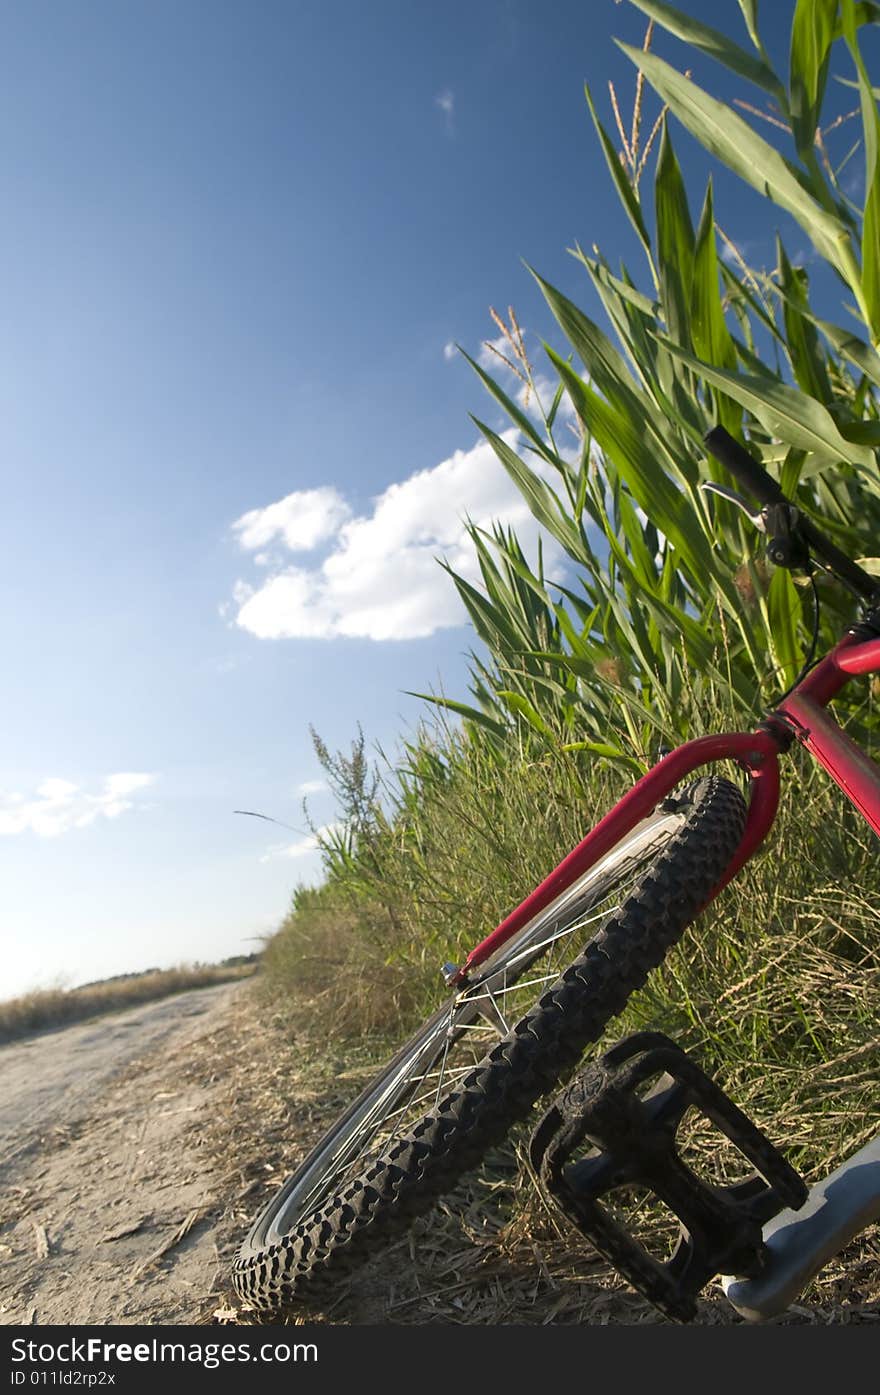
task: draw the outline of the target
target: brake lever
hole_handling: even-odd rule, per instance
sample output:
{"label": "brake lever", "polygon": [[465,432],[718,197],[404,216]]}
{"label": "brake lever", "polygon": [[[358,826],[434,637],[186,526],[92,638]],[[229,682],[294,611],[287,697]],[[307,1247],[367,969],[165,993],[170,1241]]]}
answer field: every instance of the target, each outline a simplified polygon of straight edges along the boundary
{"label": "brake lever", "polygon": [[799,569],[811,572],[812,565],[807,544],[799,528],[800,513],[796,506],[784,500],[779,503],[765,505],[755,513],[745,498],[730,488],[711,482],[704,482],[699,486],[702,490],[719,495],[740,509],[758,531],[768,537],[767,555],[772,564],[791,570]]}
{"label": "brake lever", "polygon": [[719,495],[740,509],[759,532],[766,533],[765,509],[761,509],[756,512],[752,512],[749,502],[741,495],[732,489],[713,482],[704,482],[699,485],[701,490]]}

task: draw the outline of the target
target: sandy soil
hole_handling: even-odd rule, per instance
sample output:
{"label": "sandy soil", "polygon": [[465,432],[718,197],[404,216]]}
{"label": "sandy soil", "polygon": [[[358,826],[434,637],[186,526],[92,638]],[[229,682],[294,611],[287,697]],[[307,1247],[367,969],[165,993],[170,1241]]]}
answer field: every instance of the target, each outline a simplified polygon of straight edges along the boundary
{"label": "sandy soil", "polygon": [[197,1080],[187,1079],[186,1065],[226,1015],[244,984],[223,985],[189,992],[0,1048],[0,1323],[192,1322],[202,1319],[221,1266],[213,1234],[227,1194],[218,1158],[201,1147],[201,1130],[224,1086],[202,1070]]}

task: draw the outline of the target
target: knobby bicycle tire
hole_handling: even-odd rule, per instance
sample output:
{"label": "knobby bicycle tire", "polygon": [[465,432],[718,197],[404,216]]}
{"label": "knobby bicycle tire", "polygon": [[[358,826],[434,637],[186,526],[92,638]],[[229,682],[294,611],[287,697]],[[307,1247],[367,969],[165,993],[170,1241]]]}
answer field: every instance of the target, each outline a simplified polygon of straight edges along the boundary
{"label": "knobby bicycle tire", "polygon": [[590,1043],[596,1040],[696,916],[722,878],[741,840],[746,814],[744,797],[731,782],[712,776],[698,780],[676,798],[687,811],[683,821],[640,876],[631,894],[609,917],[565,971],[508,1033],[413,1127],[312,1212],[271,1243],[266,1243],[267,1222],[285,1194],[284,1187],[257,1219],[234,1264],[233,1283],[239,1297],[260,1311],[277,1311],[289,1306],[297,1293],[318,1295],[334,1277],[343,1275],[381,1247],[455,1184],[530,1111],[535,1103],[571,1072]]}

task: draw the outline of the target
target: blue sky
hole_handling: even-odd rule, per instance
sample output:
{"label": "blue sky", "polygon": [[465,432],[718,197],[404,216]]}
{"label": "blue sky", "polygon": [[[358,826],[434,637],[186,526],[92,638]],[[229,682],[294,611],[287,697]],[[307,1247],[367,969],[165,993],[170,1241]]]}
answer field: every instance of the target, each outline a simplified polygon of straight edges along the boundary
{"label": "blue sky", "polygon": [[[515,305],[533,351],[553,331],[521,259],[598,313],[567,249],[575,240],[638,260],[592,133],[582,88],[589,80],[608,124],[607,78],[629,103],[633,71],[610,37],[641,41],[642,16],[608,0],[483,0],[479,3],[143,0],[61,3],[0,3],[0,255],[4,292],[0,329],[4,702],[0,808],[4,997],[29,987],[247,951],[284,916],[293,887],[320,870],[302,836],[232,815],[235,808],[258,809],[299,827],[304,788],[318,824],[334,817],[308,737],[311,722],[331,747],[348,745],[358,725],[389,750],[422,711],[404,690],[437,687],[464,697],[470,635],[436,554],[468,569],[459,516],[505,517],[531,539],[532,527],[467,417],[492,411],[477,381],[451,347],[496,337],[487,307]],[[758,256],[772,257],[773,212],[721,178],[717,217]],[[736,2],[684,4],[748,43]],[[765,33],[776,57],[784,51],[790,5],[766,7]],[[707,162],[680,130],[678,152],[701,191]],[[742,93],[721,71],[701,64],[694,73],[723,95]],[[684,65],[683,49],[668,39],[658,49]]]}

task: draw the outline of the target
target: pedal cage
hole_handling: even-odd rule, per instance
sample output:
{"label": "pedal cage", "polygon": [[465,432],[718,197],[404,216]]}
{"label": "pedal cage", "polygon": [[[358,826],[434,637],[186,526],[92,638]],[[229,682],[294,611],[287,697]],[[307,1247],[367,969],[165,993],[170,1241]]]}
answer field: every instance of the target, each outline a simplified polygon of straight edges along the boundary
{"label": "pedal cage", "polygon": [[[640,1032],[621,1040],[568,1085],[541,1120],[530,1139],[529,1156],[543,1187],[563,1213],[632,1286],[669,1317],[688,1322],[696,1315],[696,1294],[719,1272],[755,1278],[765,1265],[762,1225],[785,1207],[800,1208],[807,1196],[807,1186],[771,1142],[681,1048],[661,1033]],[[690,1107],[702,1112],[758,1169],[751,1178],[719,1187],[702,1180],[681,1158],[676,1143],[677,1128]],[[680,1235],[673,1255],[662,1263],[610,1216],[599,1199],[618,1188],[648,1187],[680,1221]],[[659,1075],[643,1094],[638,1090]],[[568,1161],[577,1149],[581,1160]]]}

